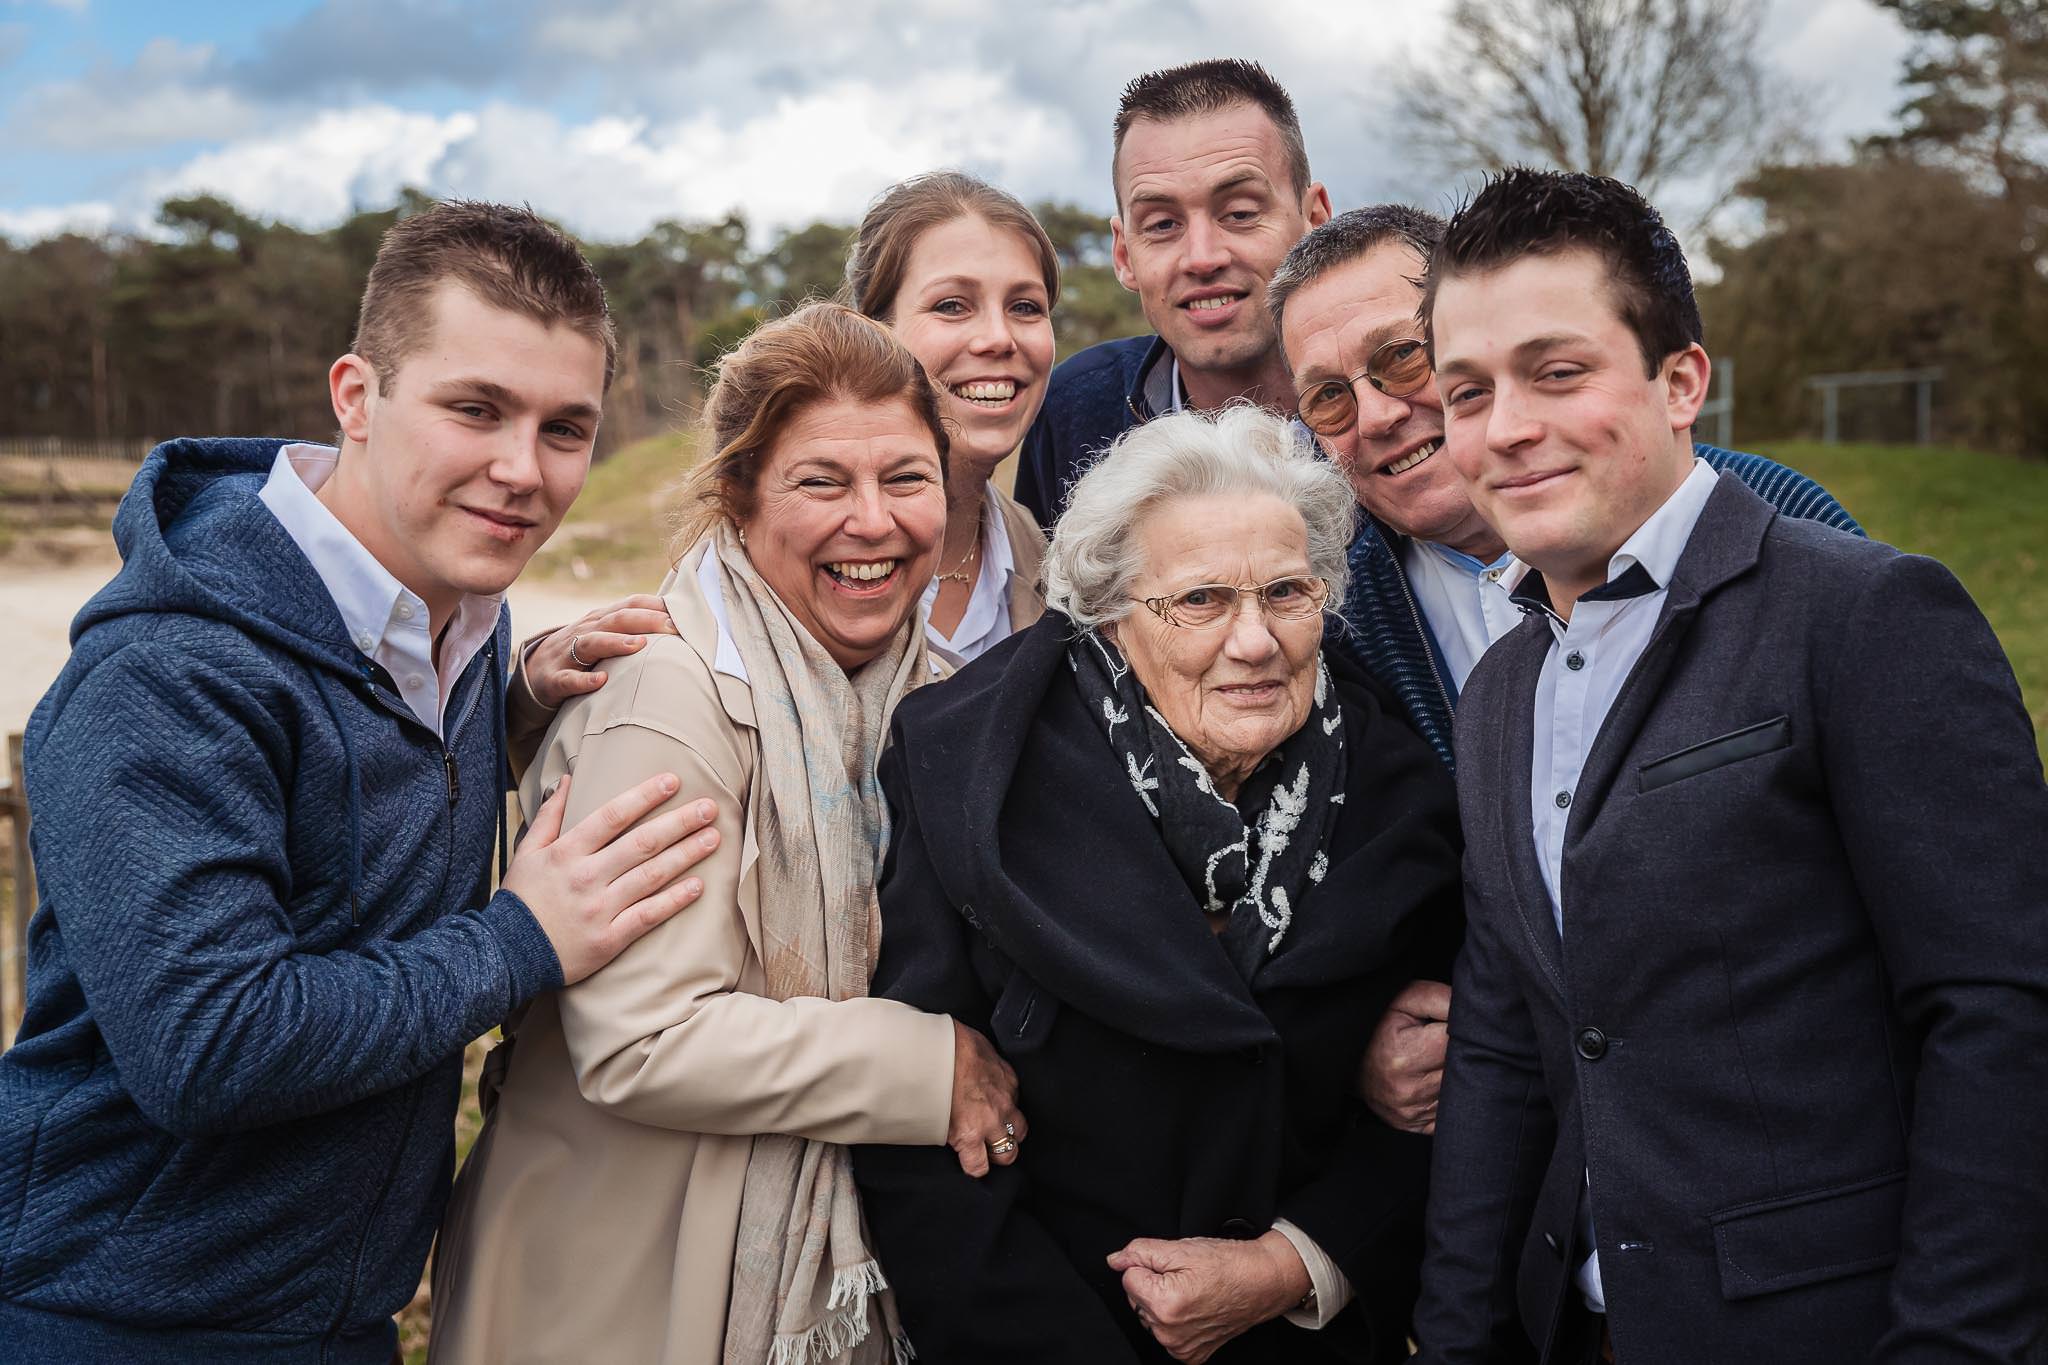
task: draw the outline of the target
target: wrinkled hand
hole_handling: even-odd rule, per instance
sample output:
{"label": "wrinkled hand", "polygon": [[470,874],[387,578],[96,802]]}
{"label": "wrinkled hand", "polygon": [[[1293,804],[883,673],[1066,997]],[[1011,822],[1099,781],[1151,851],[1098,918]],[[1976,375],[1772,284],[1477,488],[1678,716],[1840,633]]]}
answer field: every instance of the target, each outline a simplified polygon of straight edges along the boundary
{"label": "wrinkled hand", "polygon": [[[983,1035],[955,1020],[953,1024],[955,1039],[953,1087],[947,1139],[965,1173],[978,1179],[988,1173],[991,1161],[1005,1166],[1014,1162],[1029,1128],[1016,1104],[1018,1082],[1013,1070]],[[992,1145],[1007,1138],[1012,1146],[1002,1153],[991,1152]]]}
{"label": "wrinkled hand", "polygon": [[1434,1132],[1447,1040],[1447,1020],[1451,1002],[1451,987],[1437,981],[1415,981],[1406,986],[1390,1005],[1369,1042],[1361,1066],[1360,1095],[1374,1113],[1392,1128],[1425,1135]]}
{"label": "wrinkled hand", "polygon": [[1242,1241],[1207,1238],[1167,1240],[1138,1238],[1107,1258],[1110,1268],[1120,1274],[1127,1299],[1145,1327],[1175,1360],[1199,1365],[1230,1340],[1261,1323],[1284,1314],[1304,1299],[1313,1283],[1293,1245],[1277,1231],[1269,1231],[1256,1240]]}
{"label": "wrinkled hand", "polygon": [[554,947],[566,984],[573,984],[599,969],[631,943],[697,899],[704,889],[700,878],[683,876],[718,846],[714,802],[701,799],[645,819],[677,793],[678,778],[663,773],[610,800],[564,834],[561,829],[571,780],[566,776],[537,812],[511,861],[502,885],[525,903]]}
{"label": "wrinkled hand", "polygon": [[[541,637],[525,655],[523,665],[529,690],[540,705],[552,711],[572,696],[591,692],[602,686],[608,676],[602,669],[586,666],[640,651],[649,636],[678,633],[659,595],[637,594],[589,612],[575,622]],[[585,663],[579,665],[571,654],[572,646]]]}

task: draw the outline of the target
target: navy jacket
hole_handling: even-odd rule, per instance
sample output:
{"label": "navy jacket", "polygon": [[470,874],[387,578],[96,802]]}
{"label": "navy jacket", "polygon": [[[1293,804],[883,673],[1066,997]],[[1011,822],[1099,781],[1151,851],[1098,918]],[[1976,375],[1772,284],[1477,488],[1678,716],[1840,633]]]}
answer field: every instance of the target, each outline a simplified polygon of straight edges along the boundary
{"label": "navy jacket", "polygon": [[76,619],[71,660],[30,719],[25,762],[40,905],[29,927],[28,1009],[17,1044],[0,1058],[0,1338],[7,1358],[45,1361],[390,1361],[394,1315],[413,1295],[450,1183],[462,1047],[561,976],[553,950],[524,904],[487,886],[503,812],[502,677],[508,622],[453,685],[445,744],[415,718],[388,676],[354,648],[327,588],[258,495],[281,441],[184,439],[156,449],[115,518],[124,567]]}
{"label": "navy jacket", "polygon": [[1108,341],[1083,350],[1056,367],[1049,380],[1046,399],[1021,448],[1014,495],[1049,530],[1063,512],[1070,487],[1118,436],[1171,407],[1171,352],[1161,337],[1147,335]]}
{"label": "navy jacket", "polygon": [[1415,1327],[1427,1365],[1570,1360],[1581,1203],[1589,1199],[1615,1356],[1623,1362],[2008,1362],[2048,1360],[2048,867],[2041,855],[2048,805],[2029,715],[1995,636],[1954,577],[1937,563],[1785,516],[1724,473],[1681,556],[1651,639],[1597,736],[1571,800],[1560,879],[1566,889],[1561,940],[1531,834],[1533,694],[1553,637],[1543,619],[1527,620],[1480,661],[1457,717],[1469,930],[1457,970],[1437,1133],[1424,1296]]}

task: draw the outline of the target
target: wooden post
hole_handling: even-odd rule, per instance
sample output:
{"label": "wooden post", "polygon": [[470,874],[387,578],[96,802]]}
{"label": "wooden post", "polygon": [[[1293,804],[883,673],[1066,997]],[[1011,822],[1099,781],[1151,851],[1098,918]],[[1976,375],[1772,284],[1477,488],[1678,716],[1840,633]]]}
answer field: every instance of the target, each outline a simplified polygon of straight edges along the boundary
{"label": "wooden post", "polygon": [[13,893],[0,904],[0,1051],[12,1045],[26,1008],[26,929],[36,893],[28,840],[29,812],[23,776],[23,736],[14,733],[7,738],[8,787],[2,803],[11,828]]}

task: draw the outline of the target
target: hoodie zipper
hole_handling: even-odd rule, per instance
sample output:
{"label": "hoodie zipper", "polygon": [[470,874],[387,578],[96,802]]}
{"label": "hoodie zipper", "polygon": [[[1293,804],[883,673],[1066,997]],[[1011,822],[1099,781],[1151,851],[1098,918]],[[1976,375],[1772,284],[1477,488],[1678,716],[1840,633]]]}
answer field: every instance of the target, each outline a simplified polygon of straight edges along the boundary
{"label": "hoodie zipper", "polygon": [[473,686],[462,710],[454,724],[446,729],[442,742],[444,763],[448,789],[448,803],[451,810],[458,804],[460,795],[460,778],[455,753],[455,742],[462,728],[474,714],[484,694],[484,687],[490,685],[493,669],[487,667],[477,684]]}

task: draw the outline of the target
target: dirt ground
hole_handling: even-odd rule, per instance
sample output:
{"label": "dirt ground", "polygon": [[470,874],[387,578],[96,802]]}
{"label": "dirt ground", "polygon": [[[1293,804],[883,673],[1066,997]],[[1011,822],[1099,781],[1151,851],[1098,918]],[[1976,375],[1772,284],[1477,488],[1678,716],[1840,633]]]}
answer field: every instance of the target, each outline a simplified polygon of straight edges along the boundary
{"label": "dirt ground", "polygon": [[[33,707],[59,673],[69,653],[69,623],[86,601],[109,580],[119,564],[110,545],[101,550],[61,563],[48,556],[13,556],[0,560],[0,631],[5,631],[5,665],[0,667],[0,733],[21,732]],[[619,595],[606,587],[563,581],[542,580],[515,585],[510,595],[515,632],[522,635],[572,620],[584,611]]]}

